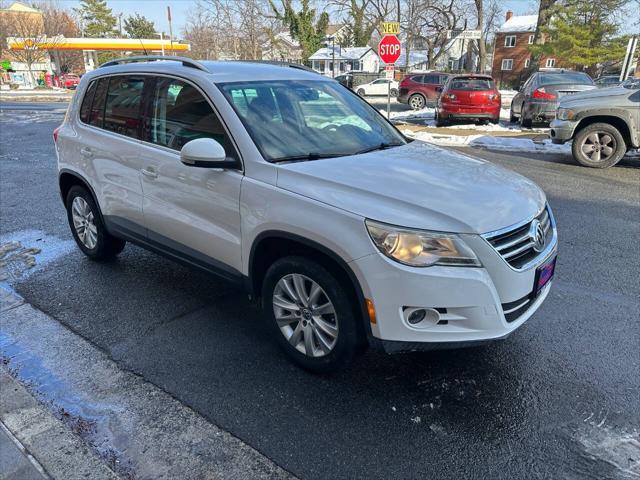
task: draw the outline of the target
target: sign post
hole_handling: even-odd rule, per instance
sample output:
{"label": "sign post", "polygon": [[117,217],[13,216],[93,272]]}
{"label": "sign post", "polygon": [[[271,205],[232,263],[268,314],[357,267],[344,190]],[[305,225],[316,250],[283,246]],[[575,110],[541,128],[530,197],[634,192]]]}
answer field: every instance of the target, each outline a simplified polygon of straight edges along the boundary
{"label": "sign post", "polygon": [[[394,76],[394,66],[401,53],[401,44],[396,34],[399,34],[400,30],[400,26],[398,22],[384,22],[382,27],[383,33],[385,33],[378,46],[378,54],[381,60],[386,64],[385,71],[385,77],[390,80],[393,80]],[[388,81],[387,117],[390,118],[390,111],[391,81]]]}

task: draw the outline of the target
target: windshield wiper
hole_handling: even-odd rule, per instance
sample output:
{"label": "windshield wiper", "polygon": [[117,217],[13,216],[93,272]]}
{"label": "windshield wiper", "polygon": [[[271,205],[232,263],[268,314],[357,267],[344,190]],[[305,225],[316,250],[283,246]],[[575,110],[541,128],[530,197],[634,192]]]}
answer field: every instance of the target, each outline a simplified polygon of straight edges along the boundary
{"label": "windshield wiper", "polygon": [[354,155],[357,155],[367,153],[378,150],[384,150],[392,147],[404,145],[401,143],[387,143],[383,142],[381,143],[371,147],[366,148],[362,150],[355,152]]}
{"label": "windshield wiper", "polygon": [[319,159],[340,157],[346,155],[341,153],[339,154],[323,154],[312,152],[307,154],[287,156],[275,158],[270,160],[271,163],[273,163],[303,161],[317,160]]}

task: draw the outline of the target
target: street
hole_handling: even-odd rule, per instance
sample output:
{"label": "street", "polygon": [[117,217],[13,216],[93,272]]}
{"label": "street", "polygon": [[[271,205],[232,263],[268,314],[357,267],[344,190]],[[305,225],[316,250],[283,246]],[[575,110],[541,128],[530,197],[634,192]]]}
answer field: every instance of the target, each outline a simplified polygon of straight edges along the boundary
{"label": "street", "polygon": [[135,373],[300,479],[355,478],[638,478],[640,407],[640,254],[640,158],[627,158],[611,169],[597,170],[577,166],[568,155],[504,152],[457,146],[459,152],[488,160],[532,179],[544,189],[559,225],[560,247],[556,279],[546,302],[526,324],[505,340],[481,347],[395,355],[370,350],[346,371],[330,376],[315,376],[293,366],[278,350],[260,316],[259,308],[227,284],[129,244],[113,263],[91,263],[74,245],[58,190],[52,131],[63,119],[65,104],[0,104],[0,243],[19,242],[23,248],[33,248],[34,267],[15,259],[5,264],[6,274],[2,279],[28,302],[105,352],[122,369]]}

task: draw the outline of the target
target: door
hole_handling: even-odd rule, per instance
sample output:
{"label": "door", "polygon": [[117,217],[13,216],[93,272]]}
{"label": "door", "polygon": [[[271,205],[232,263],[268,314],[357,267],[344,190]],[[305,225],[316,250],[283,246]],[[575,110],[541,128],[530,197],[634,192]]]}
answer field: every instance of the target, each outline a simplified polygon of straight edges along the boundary
{"label": "door", "polygon": [[388,90],[388,85],[389,81],[385,79],[376,79],[367,90],[367,94],[372,95],[386,95]]}
{"label": "door", "polygon": [[171,253],[189,257],[200,265],[231,278],[236,278],[241,268],[241,245],[239,204],[241,183],[243,176],[241,171],[194,167],[181,163],[179,153],[183,145],[193,139],[209,137],[214,139],[223,145],[229,157],[239,158],[234,145],[210,103],[199,89],[186,81],[165,77],[158,77],[148,89],[143,125],[143,138],[147,143],[141,153],[143,165],[140,171],[143,193],[143,211],[149,241]]}
{"label": "door", "polygon": [[94,81],[89,87],[81,108],[80,119],[83,124],[79,129],[79,152],[86,166],[90,166],[92,170],[89,174],[89,179],[95,179],[93,186],[96,192],[102,213],[107,220],[139,226],[141,232],[144,232],[142,209],[142,189],[139,176],[140,162],[138,155],[141,99],[144,85],[144,76],[107,76]]}

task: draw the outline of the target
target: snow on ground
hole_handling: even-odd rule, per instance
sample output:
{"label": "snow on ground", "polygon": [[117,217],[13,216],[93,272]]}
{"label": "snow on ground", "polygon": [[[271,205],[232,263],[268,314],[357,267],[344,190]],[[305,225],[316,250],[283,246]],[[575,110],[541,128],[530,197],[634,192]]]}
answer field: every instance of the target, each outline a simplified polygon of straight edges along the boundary
{"label": "snow on ground", "polygon": [[431,143],[444,146],[469,146],[479,148],[485,148],[494,150],[526,152],[549,154],[571,154],[571,144],[555,145],[548,139],[544,139],[537,141],[528,138],[498,137],[483,135],[475,135],[461,136],[431,133],[427,132],[414,132],[407,130],[403,131],[406,136]]}

